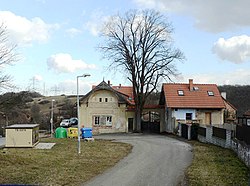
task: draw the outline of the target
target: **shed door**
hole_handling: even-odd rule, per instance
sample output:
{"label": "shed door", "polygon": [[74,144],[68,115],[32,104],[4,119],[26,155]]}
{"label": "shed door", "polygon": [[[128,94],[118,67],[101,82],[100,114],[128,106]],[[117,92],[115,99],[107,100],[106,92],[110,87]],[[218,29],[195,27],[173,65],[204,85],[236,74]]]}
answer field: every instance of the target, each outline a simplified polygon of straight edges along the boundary
{"label": "shed door", "polygon": [[205,124],[207,125],[211,125],[211,112],[206,112],[205,115]]}

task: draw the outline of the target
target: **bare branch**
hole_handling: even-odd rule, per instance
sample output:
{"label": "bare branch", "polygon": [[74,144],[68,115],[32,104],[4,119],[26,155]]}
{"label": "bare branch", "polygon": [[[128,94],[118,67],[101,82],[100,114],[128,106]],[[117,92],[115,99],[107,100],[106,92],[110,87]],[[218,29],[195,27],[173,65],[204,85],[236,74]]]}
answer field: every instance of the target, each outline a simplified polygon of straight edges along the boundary
{"label": "bare branch", "polygon": [[4,75],[3,72],[3,68],[7,65],[11,65],[18,60],[18,57],[16,52],[16,48],[17,46],[10,43],[9,39],[9,35],[8,35],[6,26],[3,25],[5,24],[1,24],[0,27],[0,89],[4,88],[4,89],[13,87],[13,85],[11,85],[11,79],[12,79],[10,75]]}
{"label": "bare branch", "polygon": [[106,39],[100,48],[103,53],[105,58],[111,60],[109,68],[115,67],[116,69],[120,68],[125,73],[127,73],[129,81],[133,83],[133,88],[136,108],[140,115],[147,97],[154,91],[155,91],[159,83],[162,79],[169,80],[178,73],[175,67],[176,62],[184,59],[184,55],[180,50],[173,47],[173,41],[171,37],[173,30],[172,26],[162,14],[153,10],[149,10],[139,11],[133,10],[128,12],[123,16],[120,15],[112,17],[104,26],[104,31],[102,35]]}

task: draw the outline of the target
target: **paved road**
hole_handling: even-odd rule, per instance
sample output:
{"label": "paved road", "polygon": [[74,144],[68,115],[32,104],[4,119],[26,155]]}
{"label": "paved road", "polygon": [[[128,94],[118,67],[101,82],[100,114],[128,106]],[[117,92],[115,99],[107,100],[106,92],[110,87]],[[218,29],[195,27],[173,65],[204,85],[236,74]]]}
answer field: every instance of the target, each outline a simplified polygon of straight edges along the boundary
{"label": "paved road", "polygon": [[166,136],[160,135],[125,134],[124,134],[122,135],[106,135],[96,136],[95,138],[115,139],[115,140],[132,144],[134,147],[131,153],[117,164],[117,165],[107,171],[101,175],[96,177],[84,185],[87,186],[173,186],[177,185],[184,175],[184,171],[191,162],[192,160],[192,147],[188,144]]}
{"label": "paved road", "polygon": [[0,148],[3,148],[5,145],[5,138],[4,137],[0,137]]}

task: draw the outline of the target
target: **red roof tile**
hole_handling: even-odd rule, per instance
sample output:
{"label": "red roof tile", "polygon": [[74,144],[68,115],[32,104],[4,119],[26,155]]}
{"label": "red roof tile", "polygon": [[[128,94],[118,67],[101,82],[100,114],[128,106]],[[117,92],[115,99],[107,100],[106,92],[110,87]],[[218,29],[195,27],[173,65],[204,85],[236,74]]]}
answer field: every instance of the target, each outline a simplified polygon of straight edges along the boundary
{"label": "red roof tile", "polygon": [[[225,106],[223,100],[217,87],[217,85],[213,84],[192,84],[194,88],[190,92],[189,85],[190,84],[182,84],[166,83],[168,84],[163,84],[163,89],[165,97],[166,106],[172,108],[225,108]],[[178,90],[182,90],[184,93],[184,96],[178,95]],[[214,95],[209,97],[208,92],[208,91],[212,91]]]}

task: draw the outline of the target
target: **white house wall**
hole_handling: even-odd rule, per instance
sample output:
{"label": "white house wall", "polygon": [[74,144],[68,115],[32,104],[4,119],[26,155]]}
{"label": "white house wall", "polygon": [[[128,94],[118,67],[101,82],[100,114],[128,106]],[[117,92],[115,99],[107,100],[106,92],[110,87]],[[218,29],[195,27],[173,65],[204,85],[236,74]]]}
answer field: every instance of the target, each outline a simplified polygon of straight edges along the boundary
{"label": "white house wall", "polygon": [[195,119],[196,115],[196,109],[173,109],[172,113],[172,117],[176,117],[174,118],[181,120],[186,120],[186,113],[192,113],[192,120],[195,120],[196,118]]}

